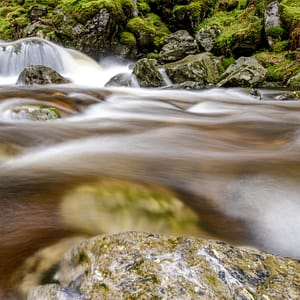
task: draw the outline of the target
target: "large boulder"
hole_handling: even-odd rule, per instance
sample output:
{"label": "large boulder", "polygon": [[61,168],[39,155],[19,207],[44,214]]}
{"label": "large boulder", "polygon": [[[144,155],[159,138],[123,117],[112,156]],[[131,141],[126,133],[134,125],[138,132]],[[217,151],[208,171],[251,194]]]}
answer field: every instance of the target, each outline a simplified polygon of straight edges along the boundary
{"label": "large boulder", "polygon": [[267,71],[259,62],[256,57],[241,57],[235,61],[232,65],[230,65],[222,75],[221,79],[217,86],[222,87],[236,86],[253,87],[258,86],[264,81],[266,77]]}
{"label": "large boulder", "polygon": [[20,74],[17,80],[17,84],[31,85],[40,84],[38,85],[45,84],[64,84],[72,82],[69,79],[65,78],[52,68],[41,65],[32,65],[25,68],[24,69]]}
{"label": "large boulder", "polygon": [[171,63],[165,64],[164,67],[168,76],[174,84],[178,84],[183,83],[187,81],[197,82],[198,85],[204,86],[217,83],[219,79],[219,73],[217,68],[217,64],[213,57],[210,53],[200,53],[202,54],[190,55],[179,61]]}
{"label": "large boulder", "polygon": [[179,60],[183,58],[187,55],[194,54],[198,52],[197,44],[193,37],[185,30],[180,30],[170,35],[165,39],[165,44],[159,54],[159,61],[162,62],[170,62]]}
{"label": "large boulder", "polygon": [[58,284],[47,285],[38,287],[32,290],[28,298],[29,300],[72,299],[234,299],[298,299],[300,287],[300,265],[299,261],[272,255],[252,249],[238,248],[221,242],[204,240],[190,237],[182,237],[134,232],[112,235],[105,235],[81,242],[66,253],[62,261],[57,278]]}

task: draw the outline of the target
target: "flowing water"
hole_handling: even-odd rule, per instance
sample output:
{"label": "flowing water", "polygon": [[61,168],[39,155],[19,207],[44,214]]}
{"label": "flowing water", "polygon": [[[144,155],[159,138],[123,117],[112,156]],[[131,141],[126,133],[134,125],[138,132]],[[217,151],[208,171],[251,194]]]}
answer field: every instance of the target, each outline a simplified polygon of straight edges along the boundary
{"label": "flowing water", "polygon": [[[110,178],[164,188],[172,192],[195,212],[207,230],[219,238],[238,244],[250,245],[281,255],[300,258],[300,199],[300,103],[296,101],[277,101],[276,97],[281,91],[261,90],[262,100],[255,99],[245,89],[210,89],[198,91],[130,88],[105,88],[104,84],[115,74],[130,71],[127,65],[97,64],[79,53],[37,40],[26,40],[18,44],[18,52],[11,50],[14,45],[4,44],[0,57],[1,82],[0,91],[0,208],[0,283],[5,287],[7,277],[25,258],[39,248],[73,232],[60,213],[59,206],[66,193],[80,185]],[[14,86],[17,75],[24,66],[34,63],[37,56],[37,63],[51,66],[73,80],[74,84],[54,86]],[[34,107],[55,108],[61,118],[45,121],[28,119],[22,108]]]}

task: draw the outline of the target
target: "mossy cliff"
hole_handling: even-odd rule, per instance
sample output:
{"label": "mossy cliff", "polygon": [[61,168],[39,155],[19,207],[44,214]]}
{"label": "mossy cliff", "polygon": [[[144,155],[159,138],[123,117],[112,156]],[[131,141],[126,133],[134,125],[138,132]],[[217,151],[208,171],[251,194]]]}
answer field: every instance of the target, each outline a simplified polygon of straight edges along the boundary
{"label": "mossy cliff", "polygon": [[[13,40],[24,37],[37,36],[51,40],[65,46],[75,48],[97,59],[108,54],[113,54],[128,58],[149,57],[156,58],[164,45],[168,35],[182,29],[186,30],[191,36],[196,37],[199,31],[204,35],[213,31],[215,36],[210,51],[216,56],[221,56],[232,60],[242,56],[256,55],[268,70],[268,80],[277,82],[286,83],[291,76],[297,75],[300,71],[299,63],[300,27],[300,9],[298,0],[277,0],[280,14],[280,25],[266,29],[264,16],[267,7],[273,0],[163,0],[115,0],[40,0],[36,1],[28,0],[5,0],[0,3],[0,39],[7,40]],[[272,48],[268,43],[269,36],[272,40]],[[199,45],[199,52],[204,52],[203,48]]]}

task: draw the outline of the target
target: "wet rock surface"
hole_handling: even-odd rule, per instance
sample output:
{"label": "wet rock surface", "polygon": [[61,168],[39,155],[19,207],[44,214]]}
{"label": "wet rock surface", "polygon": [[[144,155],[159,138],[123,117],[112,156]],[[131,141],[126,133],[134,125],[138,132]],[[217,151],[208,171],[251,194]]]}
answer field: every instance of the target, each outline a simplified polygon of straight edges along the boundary
{"label": "wet rock surface", "polygon": [[138,82],[141,87],[159,87],[163,85],[164,81],[162,76],[158,69],[159,67],[156,60],[152,59],[146,59],[146,58],[138,61],[135,66],[133,72],[136,77]]}
{"label": "wet rock surface", "polygon": [[70,83],[69,79],[65,78],[56,71],[54,69],[41,65],[33,65],[25,68],[20,74],[17,80],[17,84],[32,85],[54,84],[63,84]]}
{"label": "wet rock surface", "polygon": [[188,237],[178,237],[137,232],[130,232],[113,235],[103,235],[81,242],[66,253],[60,267],[58,275],[58,284],[47,285],[38,287],[32,290],[28,298],[29,300],[44,299],[127,299],[137,298],[150,299],[156,298],[173,299],[298,299],[300,287],[300,265],[298,261],[269,254],[252,249],[237,248],[221,242],[211,241]]}
{"label": "wet rock surface", "polygon": [[203,85],[214,84],[218,81],[219,77],[217,66],[215,61],[210,53],[200,53],[202,54],[190,55],[181,60],[172,63],[166,64],[164,66],[166,73],[169,77],[174,83],[179,84],[183,83],[187,81],[192,81],[197,82],[198,85]]}

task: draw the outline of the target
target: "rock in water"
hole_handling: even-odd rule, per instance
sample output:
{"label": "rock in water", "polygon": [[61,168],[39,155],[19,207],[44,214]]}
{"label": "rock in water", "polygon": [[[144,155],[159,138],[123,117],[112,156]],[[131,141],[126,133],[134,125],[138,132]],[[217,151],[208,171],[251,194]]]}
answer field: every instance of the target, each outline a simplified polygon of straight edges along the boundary
{"label": "rock in water", "polygon": [[61,265],[59,273],[59,284],[54,284],[42,286],[33,289],[29,295],[28,300],[73,299],[233,299],[298,299],[300,288],[300,265],[299,261],[272,255],[252,249],[237,248],[221,242],[203,240],[190,237],[176,237],[163,235],[134,232],[112,235],[105,235],[81,242],[66,253]]}
{"label": "rock in water", "polygon": [[17,84],[31,85],[38,84],[42,85],[45,84],[61,84],[70,83],[70,80],[69,80],[65,78],[52,68],[41,65],[32,65],[25,68],[24,69],[20,74],[17,81]]}
{"label": "rock in water", "polygon": [[205,86],[209,85],[214,84],[219,81],[219,74],[216,61],[211,53],[199,53],[201,54],[191,55],[187,56],[181,60],[163,65],[169,78],[176,84],[181,84],[188,81],[191,82],[195,82],[199,85]]}
{"label": "rock in water", "polygon": [[164,84],[164,80],[161,74],[158,69],[157,61],[153,59],[149,59],[145,58],[138,61],[135,66],[133,72],[136,77],[140,87],[160,87]]}

